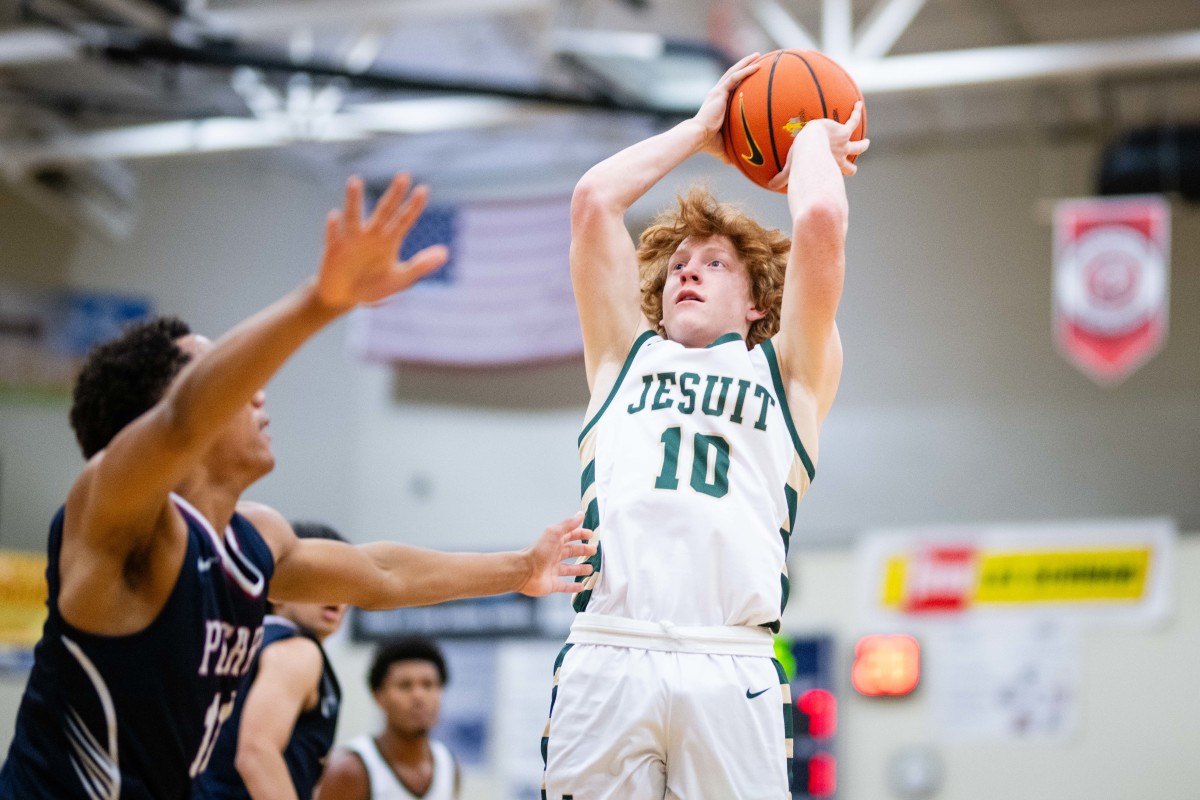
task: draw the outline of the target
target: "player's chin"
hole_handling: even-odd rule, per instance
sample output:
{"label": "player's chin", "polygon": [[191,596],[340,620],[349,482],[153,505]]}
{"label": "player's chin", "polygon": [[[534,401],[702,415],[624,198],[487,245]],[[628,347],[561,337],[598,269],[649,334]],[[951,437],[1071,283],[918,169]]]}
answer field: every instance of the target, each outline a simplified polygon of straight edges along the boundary
{"label": "player's chin", "polygon": [[254,458],[253,470],[256,474],[256,480],[265,476],[274,470],[276,463],[276,458],[269,444],[264,444]]}
{"label": "player's chin", "polygon": [[686,314],[681,314],[670,322],[663,324],[668,339],[688,347],[705,347],[716,337],[708,336],[707,329],[702,320],[689,321]]}

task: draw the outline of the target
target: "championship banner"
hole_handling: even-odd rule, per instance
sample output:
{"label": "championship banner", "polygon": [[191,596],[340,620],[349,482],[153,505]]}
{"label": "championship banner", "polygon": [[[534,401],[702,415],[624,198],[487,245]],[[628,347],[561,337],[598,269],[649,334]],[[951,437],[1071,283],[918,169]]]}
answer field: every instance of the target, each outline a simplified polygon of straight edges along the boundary
{"label": "championship banner", "polygon": [[1054,326],[1057,345],[1065,357],[1096,382],[1106,386],[1118,384],[1159,351],[1164,343],[1167,329],[1169,286],[1170,208],[1162,196],[1132,196],[1128,197],[1064,200],[1055,208]]}
{"label": "championship banner", "polygon": [[1111,620],[1156,621],[1169,611],[1170,574],[1173,567],[1175,527],[1169,520],[1106,521],[1020,526],[972,526],[884,531],[865,536],[859,548],[866,618],[887,625],[992,616],[1050,615]]}

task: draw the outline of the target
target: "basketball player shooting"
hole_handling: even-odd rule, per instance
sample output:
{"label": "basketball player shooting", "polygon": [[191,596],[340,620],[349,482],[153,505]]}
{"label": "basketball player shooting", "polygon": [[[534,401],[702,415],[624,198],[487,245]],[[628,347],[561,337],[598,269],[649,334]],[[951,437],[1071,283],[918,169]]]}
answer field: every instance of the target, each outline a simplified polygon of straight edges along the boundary
{"label": "basketball player shooting", "polygon": [[77,384],[70,418],[87,462],[51,524],[48,551],[49,614],[19,709],[14,738],[0,774],[0,800],[184,800],[207,762],[262,641],[265,600],[348,604],[369,608],[430,604],[456,598],[516,591],[534,595],[573,590],[590,568],[559,562],[592,554],[577,516],[550,527],[525,550],[506,553],[443,553],[387,542],[356,546],[323,539],[298,539],[287,519],[268,507],[240,502],[241,493],[274,467],[262,386],[307,339],[354,306],[379,300],[405,288],[446,261],[444,248],[428,248],[398,263],[401,241],[425,206],[426,191],[399,175],[364,221],[361,180],[350,180],[344,210],[327,219],[325,253],[317,276],[238,325],[214,344],[191,333],[179,320],[159,319],[133,329],[89,355]]}
{"label": "basketball player shooting", "polygon": [[785,559],[797,507],[814,475],[820,429],[838,387],[843,355],[834,317],[842,290],[848,211],[844,180],[869,142],[849,140],[863,113],[860,102],[846,121],[810,120],[796,135],[773,188],[787,187],[791,240],[695,188],[645,231],[635,249],[624,220],[629,207],[684,160],[702,151],[724,159],[721,130],[732,88],[758,68],[752,55],[732,66],[709,92],[695,117],[620,152],[590,169],[577,184],[572,201],[571,271],[583,332],[590,405],[580,440],[584,517],[600,546],[575,602],[578,613],[556,667],[556,684],[544,744],[546,798],[631,799],[656,798],[782,798],[790,796],[790,700],[785,674],[773,655],[773,640],[789,590]]}

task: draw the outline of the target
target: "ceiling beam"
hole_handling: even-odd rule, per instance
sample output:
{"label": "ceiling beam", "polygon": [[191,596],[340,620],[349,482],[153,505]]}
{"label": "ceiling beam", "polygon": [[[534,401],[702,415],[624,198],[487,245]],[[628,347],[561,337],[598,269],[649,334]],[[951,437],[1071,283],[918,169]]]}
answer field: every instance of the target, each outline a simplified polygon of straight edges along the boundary
{"label": "ceiling beam", "polygon": [[304,115],[282,113],[266,117],[245,118],[223,117],[148,124],[82,134],[61,135],[42,143],[5,146],[2,167],[11,180],[39,167],[69,165],[109,159],[126,160],[270,148],[303,142],[340,142],[360,140],[379,134],[419,134],[527,123],[539,112],[539,105],[500,98],[463,96],[456,97],[357,104],[337,113]]}
{"label": "ceiling beam", "polygon": [[916,15],[924,5],[926,0],[878,0],[865,21],[860,25],[852,53],[853,59],[860,60],[879,58],[887,54],[909,26]]}
{"label": "ceiling beam", "polygon": [[123,23],[146,33],[158,36],[170,35],[175,22],[175,17],[162,7],[142,0],[82,0],[84,5]]}
{"label": "ceiling beam", "polygon": [[82,51],[82,42],[76,37],[56,30],[30,27],[22,29],[10,29],[0,33],[0,67],[22,66],[57,61],[73,60],[78,58]]}
{"label": "ceiling beam", "polygon": [[285,2],[259,3],[242,7],[205,11],[194,16],[197,22],[215,29],[251,35],[288,30],[300,26],[328,27],[332,24],[364,24],[392,21],[430,20],[526,13],[553,13],[555,0],[314,0],[306,3]]}
{"label": "ceiling beam", "polygon": [[865,94],[890,93],[984,84],[1117,74],[1179,66],[1200,65],[1200,29],[1175,33],[1118,39],[1065,43],[1020,45],[895,56],[875,60],[853,61],[844,64]]}
{"label": "ceiling beam", "polygon": [[821,50],[830,57],[840,62],[848,60],[851,53],[852,41],[852,13],[851,0],[822,0],[822,29]]}
{"label": "ceiling beam", "polygon": [[765,34],[780,48],[811,49],[819,49],[815,39],[800,23],[775,0],[758,0],[751,9],[755,19]]}

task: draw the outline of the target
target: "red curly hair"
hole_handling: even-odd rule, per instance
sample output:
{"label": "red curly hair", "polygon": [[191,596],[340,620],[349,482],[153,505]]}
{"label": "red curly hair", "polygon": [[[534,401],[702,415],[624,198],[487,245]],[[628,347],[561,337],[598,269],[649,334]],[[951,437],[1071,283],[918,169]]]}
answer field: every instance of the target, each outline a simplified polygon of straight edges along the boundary
{"label": "red curly hair", "polygon": [[707,239],[716,236],[726,236],[746,268],[749,278],[751,298],[756,308],[764,312],[764,316],[751,324],[747,337],[747,347],[753,347],[778,332],[787,259],[791,244],[790,239],[778,230],[764,228],[735,205],[718,202],[706,187],[693,185],[686,196],[677,196],[678,208],[661,212],[641,235],[637,251],[638,265],[641,281],[641,310],[661,335],[665,335],[662,325],[662,295],[666,283],[670,258],[685,238]]}

